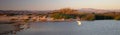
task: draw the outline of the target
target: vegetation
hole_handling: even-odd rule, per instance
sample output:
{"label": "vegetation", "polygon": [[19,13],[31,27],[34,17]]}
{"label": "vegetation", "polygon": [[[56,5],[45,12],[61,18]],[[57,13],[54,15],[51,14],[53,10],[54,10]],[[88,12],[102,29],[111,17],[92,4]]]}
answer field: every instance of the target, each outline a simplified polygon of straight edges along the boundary
{"label": "vegetation", "polygon": [[120,20],[120,13],[118,12],[116,12],[112,13],[114,12],[101,13],[91,13],[83,12],[79,12],[76,10],[74,10],[69,8],[65,8],[63,9],[58,10],[54,12],[50,15],[50,16],[56,19],[63,19],[61,18],[68,19],[72,18],[75,19],[80,18],[82,20],[114,20],[112,19],[116,20]]}
{"label": "vegetation", "polygon": [[[69,8],[65,8],[57,10],[56,10],[46,14],[34,13],[30,13],[26,14],[23,12],[21,10],[22,13],[18,14],[20,13],[16,14],[18,12],[14,13],[7,13],[5,14],[1,13],[0,15],[14,16],[15,15],[26,15],[30,18],[25,21],[27,21],[32,18],[32,17],[31,18],[30,16],[38,16],[40,17],[43,16],[51,17],[55,19],[74,19],[87,20],[120,20],[120,12],[113,12],[115,11],[111,12],[101,13],[90,12],[92,13],[87,12],[83,12]],[[13,19],[11,20],[15,20],[17,19]],[[24,13],[25,14],[21,14],[23,13]],[[5,10],[5,12],[6,12],[6,11]]]}
{"label": "vegetation", "polygon": [[117,20],[120,20],[120,16],[118,16],[113,19]]}
{"label": "vegetation", "polygon": [[66,19],[75,18],[75,16],[71,14],[67,14],[59,13],[53,13],[55,14],[51,14],[51,18],[52,17],[56,19],[62,19],[62,18]]}

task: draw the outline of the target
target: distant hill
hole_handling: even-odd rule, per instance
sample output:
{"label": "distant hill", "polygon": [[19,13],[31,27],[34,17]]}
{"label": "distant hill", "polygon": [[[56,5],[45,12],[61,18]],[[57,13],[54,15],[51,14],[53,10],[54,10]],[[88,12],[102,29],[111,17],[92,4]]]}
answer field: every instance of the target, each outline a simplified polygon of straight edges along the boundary
{"label": "distant hill", "polygon": [[[16,10],[0,10],[0,14],[46,14],[54,12],[52,11],[57,11],[55,10],[50,10],[38,11],[34,11],[22,10],[24,11],[20,10],[18,11]],[[97,9],[87,8],[83,8],[81,9],[77,9],[77,11],[82,12],[95,13],[100,13],[113,12],[120,12],[120,9],[116,10],[109,10]]]}
{"label": "distant hill", "polygon": [[0,10],[0,14],[46,14],[50,12],[51,11],[22,11],[10,10]]}
{"label": "distant hill", "polygon": [[112,12],[120,12],[120,10],[110,10],[98,9],[87,8],[83,8],[78,10],[81,12],[87,12],[91,13],[92,12],[97,13],[101,13]]}

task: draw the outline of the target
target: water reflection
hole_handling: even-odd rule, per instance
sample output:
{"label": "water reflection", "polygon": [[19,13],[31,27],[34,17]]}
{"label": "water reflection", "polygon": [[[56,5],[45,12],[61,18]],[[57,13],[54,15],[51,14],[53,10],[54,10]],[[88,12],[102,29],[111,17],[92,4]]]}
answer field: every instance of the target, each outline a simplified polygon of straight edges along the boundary
{"label": "water reflection", "polygon": [[[7,25],[11,27],[7,27],[5,23],[4,25],[4,23],[0,24],[0,25],[3,30],[3,31],[0,32],[0,35],[11,34],[15,35],[17,31],[18,32],[21,31],[21,30],[30,28],[29,25],[31,24],[24,22],[16,22],[11,24],[7,24]],[[5,29],[8,28],[7,30]]]}
{"label": "water reflection", "polygon": [[[14,24],[11,25],[14,26],[13,30],[10,30],[9,33],[8,31],[9,35],[120,35],[120,21],[106,20],[100,20],[98,21],[81,21],[82,23],[82,25],[80,24],[75,21],[71,22],[36,22],[28,23],[18,22]],[[81,26],[78,26],[79,25]]]}

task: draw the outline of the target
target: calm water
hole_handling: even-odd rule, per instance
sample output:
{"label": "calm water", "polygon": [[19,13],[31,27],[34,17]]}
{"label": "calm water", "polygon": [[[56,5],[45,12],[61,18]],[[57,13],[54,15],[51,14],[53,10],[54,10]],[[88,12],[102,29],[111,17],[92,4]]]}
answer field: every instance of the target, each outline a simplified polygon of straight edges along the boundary
{"label": "calm water", "polygon": [[[98,20],[96,21],[80,21],[83,23],[81,25],[77,25],[79,24],[75,21],[71,22],[36,22],[30,23],[29,27],[31,28],[20,30],[22,31],[16,32],[16,35],[120,35],[120,21],[110,20]],[[12,35],[14,34],[10,34],[8,35]]]}

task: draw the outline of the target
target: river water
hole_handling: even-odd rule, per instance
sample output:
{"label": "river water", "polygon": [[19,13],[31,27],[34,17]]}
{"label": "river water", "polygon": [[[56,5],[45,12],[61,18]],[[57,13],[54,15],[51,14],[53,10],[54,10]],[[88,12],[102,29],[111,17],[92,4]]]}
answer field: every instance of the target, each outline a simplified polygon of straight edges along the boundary
{"label": "river water", "polygon": [[[23,29],[15,33],[14,35],[116,35],[120,35],[120,21],[112,20],[97,20],[93,21],[81,21],[81,25],[79,25],[76,21],[66,22],[32,22],[28,25],[26,25],[30,27],[29,28]],[[14,34],[7,34],[9,35],[13,35]]]}

